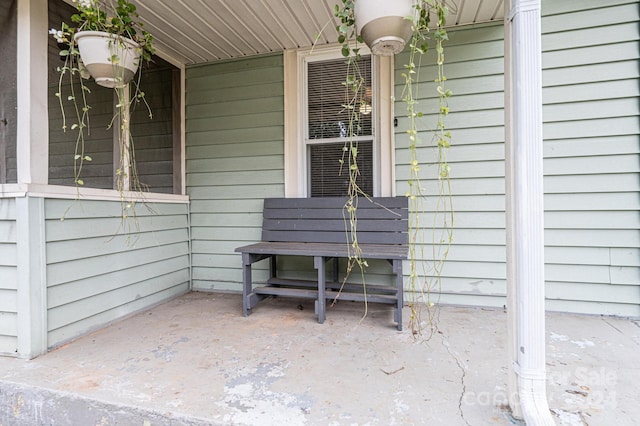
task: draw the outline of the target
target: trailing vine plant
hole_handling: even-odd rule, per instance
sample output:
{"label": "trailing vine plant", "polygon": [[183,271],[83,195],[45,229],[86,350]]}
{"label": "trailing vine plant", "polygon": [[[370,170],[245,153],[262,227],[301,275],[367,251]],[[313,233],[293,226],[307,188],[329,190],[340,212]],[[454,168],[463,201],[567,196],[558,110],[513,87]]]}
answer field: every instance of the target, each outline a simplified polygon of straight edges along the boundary
{"label": "trailing vine plant", "polygon": [[347,62],[347,70],[344,84],[344,102],[341,107],[348,114],[347,137],[340,162],[341,166],[349,176],[347,191],[347,199],[343,211],[346,225],[345,229],[348,243],[348,257],[345,275],[342,282],[343,287],[355,266],[359,270],[363,284],[365,303],[365,317],[368,310],[366,287],[364,276],[365,269],[368,265],[359,245],[357,231],[357,214],[359,197],[363,196],[369,198],[370,196],[364,192],[358,184],[360,172],[358,165],[358,142],[356,138],[360,133],[361,106],[366,105],[365,95],[365,80],[360,69],[359,64],[361,57],[359,44],[365,43],[361,36],[356,34],[354,10],[355,0],[342,0],[343,6],[336,5],[334,15],[340,20],[340,24],[336,27],[338,34],[338,40],[342,45],[341,53]]}
{"label": "trailing vine plant", "polygon": [[[93,160],[86,149],[86,138],[90,133],[90,112],[92,108],[89,101],[91,91],[85,80],[90,78],[90,74],[82,62],[75,35],[82,31],[103,31],[114,35],[112,42],[114,47],[124,47],[124,43],[120,37],[129,38],[139,45],[141,63],[150,62],[154,52],[152,35],[143,29],[143,23],[138,21],[136,6],[126,0],[72,0],[78,12],[71,16],[71,24],[63,22],[60,30],[52,29],[49,32],[61,47],[60,54],[64,61],[63,65],[57,68],[59,75],[58,88],[55,94],[59,101],[63,131],[71,130],[76,132],[73,165],[73,179],[79,195],[80,187],[84,186],[83,168]],[[127,85],[117,83],[114,88],[116,96],[114,114],[107,128],[116,130],[119,152],[119,163],[115,173],[114,181],[120,197],[121,211],[121,227],[129,231],[132,225],[127,219],[133,219],[133,223],[137,227],[135,201],[127,196],[127,192],[131,191],[139,194],[149,189],[139,181],[135,157],[134,143],[131,136],[129,120],[131,109],[140,104],[146,106],[150,120],[153,115],[144,93],[140,88],[141,72],[137,72],[134,79]],[[118,65],[124,60],[114,53],[109,59],[113,67],[116,80],[122,82],[124,78],[124,69]],[[71,104],[72,116],[66,116],[65,103]]]}
{"label": "trailing vine plant", "polygon": [[[446,86],[444,47],[442,43],[448,39],[445,27],[449,10],[445,0],[416,0],[414,15],[405,18],[412,21],[412,34],[409,44],[409,56],[402,75],[404,82],[401,101],[406,105],[408,125],[407,131],[410,155],[408,187],[406,194],[409,200],[410,219],[409,228],[409,260],[410,264],[409,287],[412,298],[409,302],[410,312],[410,327],[414,335],[421,334],[425,324],[429,329],[429,337],[437,330],[435,304],[432,293],[440,289],[442,269],[452,241],[453,213],[450,178],[450,167],[447,160],[447,151],[451,144],[451,135],[444,124],[449,111],[448,100],[453,94]],[[358,153],[357,141],[360,119],[360,106],[365,101],[363,96],[364,82],[358,66],[360,55],[359,43],[363,43],[362,38],[356,33],[354,12],[355,0],[342,0],[342,5],[336,5],[334,15],[341,21],[337,28],[339,41],[342,45],[342,54],[347,60],[347,74],[345,80],[345,101],[343,108],[349,113],[348,140],[343,149],[342,163],[349,172],[348,197],[345,207],[348,239],[350,243],[350,253],[344,282],[354,267],[358,265],[364,283],[364,270],[368,265],[358,244],[357,231],[358,196],[370,197],[358,185],[359,172],[357,159]],[[439,104],[435,128],[431,129],[437,152],[437,198],[432,225],[431,264],[427,267],[425,260],[422,216],[425,210],[423,206],[426,195],[420,176],[419,150],[423,146],[420,125],[425,113],[419,110],[417,89],[422,57],[429,49],[429,42],[434,44],[437,75],[435,81]],[[427,319],[422,317],[422,305],[426,307]],[[429,25],[435,17],[434,29]],[[365,316],[366,312],[366,287],[365,283]]]}
{"label": "trailing vine plant", "polygon": [[[435,332],[437,325],[435,321],[437,300],[433,298],[434,290],[439,296],[441,284],[441,274],[453,237],[453,211],[450,175],[450,166],[447,160],[447,152],[451,144],[451,135],[446,126],[445,121],[449,111],[448,100],[452,95],[451,90],[447,89],[444,68],[445,59],[443,42],[447,40],[446,20],[449,10],[445,0],[420,0],[416,5],[416,15],[412,19],[412,35],[409,46],[409,58],[401,75],[405,79],[402,94],[402,100],[406,106],[408,123],[407,133],[409,141],[410,161],[409,165],[410,175],[406,195],[409,199],[410,219],[409,227],[410,237],[409,259],[410,263],[409,286],[411,297],[409,302],[411,330],[416,334],[422,333],[425,323],[428,327],[429,336]],[[432,131],[432,138],[437,150],[437,195],[432,224],[430,267],[423,262],[418,262],[418,258],[425,259],[422,217],[425,211],[423,202],[427,196],[420,177],[419,149],[423,144],[420,129],[420,120],[426,114],[419,109],[417,87],[423,54],[428,53],[430,40],[434,42],[436,75],[435,81],[438,98],[438,107],[435,127]],[[426,318],[422,317],[420,306],[426,307]],[[436,20],[433,31],[430,27],[432,16]],[[420,256],[416,253],[420,247]],[[421,271],[417,270],[420,263]]]}

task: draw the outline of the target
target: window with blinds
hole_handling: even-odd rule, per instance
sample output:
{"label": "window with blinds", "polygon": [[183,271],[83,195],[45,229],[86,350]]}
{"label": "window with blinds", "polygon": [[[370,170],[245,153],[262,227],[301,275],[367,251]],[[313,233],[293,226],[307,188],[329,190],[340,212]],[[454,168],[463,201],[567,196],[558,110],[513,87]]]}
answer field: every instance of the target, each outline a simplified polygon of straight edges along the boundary
{"label": "window with blinds", "polygon": [[[307,146],[309,193],[311,197],[342,196],[347,194],[349,172],[344,148],[349,146],[349,112],[344,106],[354,96],[353,92],[347,91],[344,83],[347,72],[347,61],[344,58],[307,62],[307,124],[305,141]],[[351,141],[358,146],[358,167],[360,171],[357,182],[365,193],[373,194],[373,112],[372,65],[370,56],[364,56],[359,60],[358,68],[363,80],[363,86],[359,92],[359,98],[356,103],[359,110],[359,120],[353,124],[355,137]]]}

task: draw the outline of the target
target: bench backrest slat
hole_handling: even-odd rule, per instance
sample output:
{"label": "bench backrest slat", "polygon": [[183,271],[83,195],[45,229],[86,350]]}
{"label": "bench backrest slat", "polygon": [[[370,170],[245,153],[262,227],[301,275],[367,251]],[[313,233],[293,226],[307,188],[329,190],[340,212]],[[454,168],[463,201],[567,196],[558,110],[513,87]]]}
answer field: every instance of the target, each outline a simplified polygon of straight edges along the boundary
{"label": "bench backrest slat", "polygon": [[[348,212],[343,208],[347,200],[343,197],[325,197],[323,198],[277,198],[265,199],[262,240],[276,242],[345,243],[348,234],[344,229],[350,227]],[[370,200],[360,196],[357,208],[357,231],[358,241],[363,244],[388,244],[407,245],[408,202],[406,197],[377,197]]]}

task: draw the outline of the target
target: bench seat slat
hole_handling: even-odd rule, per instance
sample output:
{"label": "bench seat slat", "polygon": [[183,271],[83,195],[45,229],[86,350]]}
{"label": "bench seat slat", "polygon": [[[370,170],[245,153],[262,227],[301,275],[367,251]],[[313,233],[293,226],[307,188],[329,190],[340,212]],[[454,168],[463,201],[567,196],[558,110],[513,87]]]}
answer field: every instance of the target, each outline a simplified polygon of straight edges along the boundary
{"label": "bench seat slat", "polygon": [[[310,242],[327,243],[344,244],[346,247],[346,235],[344,231],[333,232],[323,231],[268,231],[263,231],[263,241],[270,242]],[[357,235],[360,245],[365,244],[379,244],[398,245],[405,244],[407,239],[406,234],[399,233],[365,232],[359,231]]]}
{"label": "bench seat slat", "polygon": [[[316,209],[305,209],[292,207],[290,208],[270,209],[264,211],[263,216],[266,219],[286,219],[315,220],[334,219],[349,220],[348,212],[341,209],[340,207],[333,209],[320,208]],[[400,208],[386,209],[381,208],[375,209],[366,209],[358,208],[357,214],[358,220],[380,219],[389,220],[408,220],[408,213],[407,209],[398,209]]]}
{"label": "bench seat slat", "polygon": [[[294,242],[261,242],[234,249],[237,252],[256,254],[289,255],[312,256],[335,257],[348,257],[348,246],[344,243],[316,243]],[[402,245],[366,244],[359,244],[364,258],[381,259],[406,259],[408,252],[408,246]]]}
{"label": "bench seat slat", "polygon": [[[268,198],[264,200],[264,210],[283,208],[287,209],[291,208],[318,209],[326,208],[333,209],[341,209],[347,201],[347,197],[319,197],[315,198]],[[379,209],[383,206],[389,208],[406,208],[407,202],[405,197],[375,197],[372,202],[363,197],[359,197],[357,209],[365,209],[370,208],[375,209]]]}
{"label": "bench seat slat", "polygon": [[[341,231],[344,239],[345,229],[349,228],[349,221],[341,219],[308,220],[284,219],[265,219],[263,222],[263,230],[276,231],[295,231],[308,230],[331,231]],[[357,224],[357,231],[389,232],[406,233],[407,223],[402,221],[378,220],[363,220],[359,218]]]}

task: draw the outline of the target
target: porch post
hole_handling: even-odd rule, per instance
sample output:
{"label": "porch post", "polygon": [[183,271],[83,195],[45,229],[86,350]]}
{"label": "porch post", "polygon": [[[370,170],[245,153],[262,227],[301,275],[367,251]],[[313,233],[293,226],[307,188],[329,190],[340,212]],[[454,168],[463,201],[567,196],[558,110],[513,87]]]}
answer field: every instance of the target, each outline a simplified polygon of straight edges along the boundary
{"label": "porch post", "polygon": [[47,346],[46,263],[45,257],[44,210],[44,199],[30,197],[28,193],[30,184],[48,184],[48,178],[48,77],[47,50],[48,28],[48,0],[17,0],[17,182],[26,188],[24,196],[16,198],[17,270],[17,341],[18,357],[33,358],[46,352]]}
{"label": "porch post", "polygon": [[27,195],[16,199],[17,266],[17,316],[18,324],[17,337],[18,357],[31,359],[47,352],[47,329],[46,252],[44,210],[44,198],[31,197]]}
{"label": "porch post", "polygon": [[527,424],[544,425],[554,425],[549,409],[546,396],[545,339],[545,315],[543,169],[542,112],[541,11],[540,0],[506,0],[505,5],[505,103],[507,234],[507,290],[509,322],[509,349],[512,366],[509,379],[509,402],[515,416],[524,418]]}
{"label": "porch post", "polygon": [[47,0],[18,0],[17,7],[17,110],[17,175],[19,184],[48,184],[48,95],[47,33],[48,13]]}

